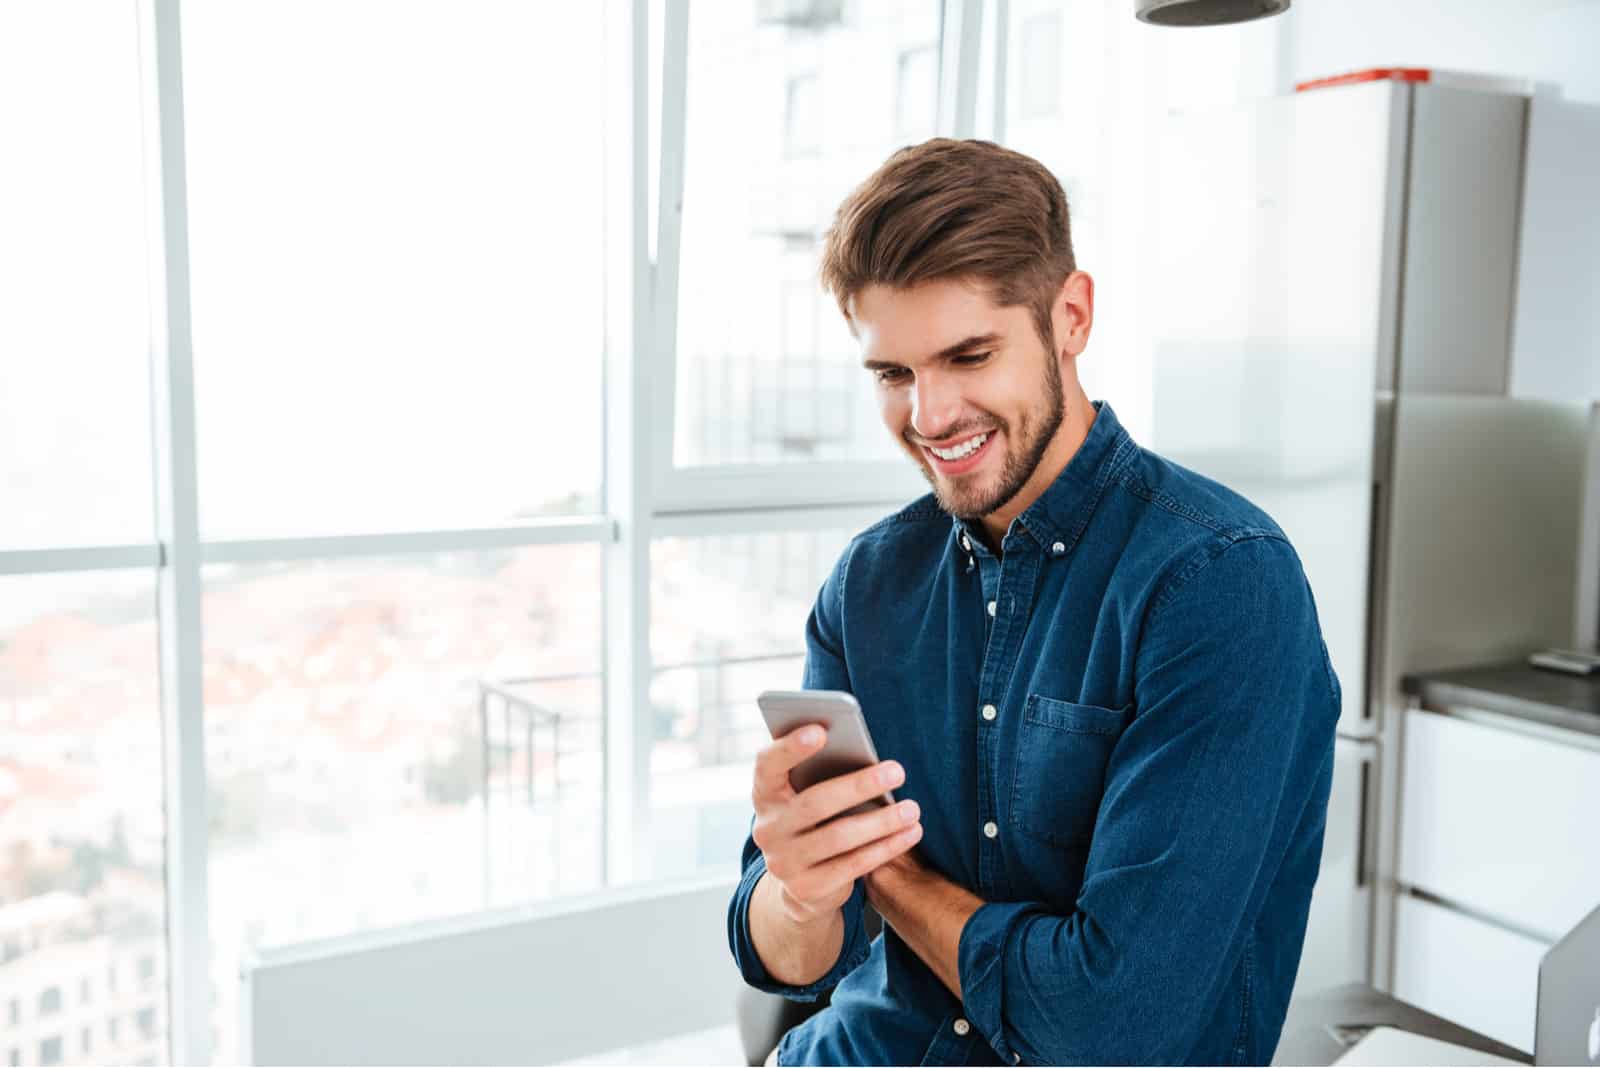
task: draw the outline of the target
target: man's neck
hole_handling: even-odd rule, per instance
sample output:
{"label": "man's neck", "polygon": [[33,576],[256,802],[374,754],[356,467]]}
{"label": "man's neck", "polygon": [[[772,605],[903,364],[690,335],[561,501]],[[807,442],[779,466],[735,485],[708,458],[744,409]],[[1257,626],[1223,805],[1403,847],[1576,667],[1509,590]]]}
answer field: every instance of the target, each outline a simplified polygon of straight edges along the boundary
{"label": "man's neck", "polygon": [[1013,521],[1020,515],[1052,485],[1079,450],[1087,437],[1097,412],[1080,386],[1066,401],[1061,424],[1047,449],[1022,489],[998,510],[982,517],[981,522],[985,539],[997,554]]}

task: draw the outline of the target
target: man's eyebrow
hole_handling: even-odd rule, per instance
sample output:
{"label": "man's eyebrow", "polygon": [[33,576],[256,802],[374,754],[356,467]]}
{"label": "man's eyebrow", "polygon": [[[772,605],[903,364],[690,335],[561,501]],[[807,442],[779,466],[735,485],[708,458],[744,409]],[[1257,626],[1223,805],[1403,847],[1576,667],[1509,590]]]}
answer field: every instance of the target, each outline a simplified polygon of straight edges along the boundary
{"label": "man's eyebrow", "polygon": [[[994,344],[1001,340],[1001,335],[995,332],[970,336],[939,351],[933,358],[937,360],[947,359],[966,353],[972,349]],[[902,366],[892,361],[876,360],[867,360],[863,362],[863,367],[868,370],[880,370]]]}

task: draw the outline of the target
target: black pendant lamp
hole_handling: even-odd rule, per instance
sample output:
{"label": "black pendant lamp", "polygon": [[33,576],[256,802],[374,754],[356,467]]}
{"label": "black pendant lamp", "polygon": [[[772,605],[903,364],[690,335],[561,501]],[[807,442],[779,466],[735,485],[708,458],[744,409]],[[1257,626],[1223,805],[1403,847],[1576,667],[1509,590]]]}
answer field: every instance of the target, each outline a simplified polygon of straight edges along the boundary
{"label": "black pendant lamp", "polygon": [[1281,14],[1289,8],[1291,0],[1134,0],[1137,19],[1150,24],[1168,26],[1204,26],[1230,24]]}

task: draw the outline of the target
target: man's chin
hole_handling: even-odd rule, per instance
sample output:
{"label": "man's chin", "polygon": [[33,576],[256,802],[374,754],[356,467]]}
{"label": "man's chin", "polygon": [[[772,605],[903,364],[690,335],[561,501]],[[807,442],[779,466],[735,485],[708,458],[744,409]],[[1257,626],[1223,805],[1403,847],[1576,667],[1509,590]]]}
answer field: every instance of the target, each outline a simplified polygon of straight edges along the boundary
{"label": "man's chin", "polygon": [[966,521],[978,520],[994,511],[997,505],[993,500],[994,494],[990,491],[975,492],[968,488],[957,489],[941,478],[929,477],[937,501],[942,509],[954,517]]}

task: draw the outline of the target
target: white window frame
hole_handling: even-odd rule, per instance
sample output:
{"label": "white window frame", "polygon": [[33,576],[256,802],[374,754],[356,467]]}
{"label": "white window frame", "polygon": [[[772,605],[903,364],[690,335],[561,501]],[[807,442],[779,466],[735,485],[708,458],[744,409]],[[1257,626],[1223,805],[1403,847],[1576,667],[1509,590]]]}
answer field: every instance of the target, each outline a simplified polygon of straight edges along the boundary
{"label": "white window frame", "polygon": [[[643,852],[638,830],[648,806],[651,725],[649,620],[650,550],[654,538],[860,528],[924,490],[919,474],[907,460],[674,467],[671,461],[675,411],[675,350],[683,177],[689,0],[664,0],[657,260],[648,258],[650,0],[606,0],[606,64],[627,77],[607,77],[604,104],[607,128],[628,135],[607,137],[602,513],[485,526],[355,532],[298,537],[205,540],[199,526],[180,0],[138,0],[140,90],[144,141],[156,523],[153,542],[0,550],[0,576],[119,569],[155,570],[164,762],[170,1062],[203,1064],[212,1061],[209,961],[208,824],[202,673],[202,567],[214,563],[250,563],[579,543],[599,545],[603,556],[604,883],[613,886],[632,881]],[[983,0],[942,0],[940,133],[972,135]]]}

